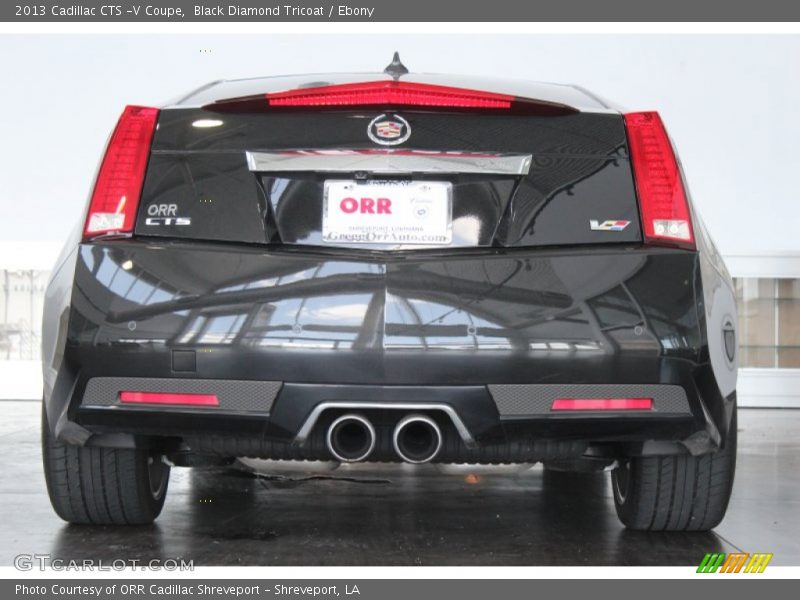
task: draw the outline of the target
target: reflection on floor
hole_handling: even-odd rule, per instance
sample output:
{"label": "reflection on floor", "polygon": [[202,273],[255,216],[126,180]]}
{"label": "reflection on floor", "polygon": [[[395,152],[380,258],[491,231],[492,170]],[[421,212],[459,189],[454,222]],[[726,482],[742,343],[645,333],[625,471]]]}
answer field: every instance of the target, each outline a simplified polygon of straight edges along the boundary
{"label": "reflection on floor", "polygon": [[742,410],[740,416],[740,449],[734,495],[726,520],[715,532],[696,534],[649,534],[626,531],[617,521],[606,474],[573,475],[544,472],[539,468],[491,473],[481,469],[448,469],[445,474],[434,466],[349,466],[326,472],[281,471],[265,478],[230,469],[201,470],[173,469],[165,511],[154,526],[127,528],[67,526],[51,512],[41,472],[38,425],[39,405],[35,402],[3,401],[0,425],[0,512],[3,516],[0,564],[9,565],[17,554],[49,553],[62,559],[142,560],[183,557],[197,565],[697,565],[706,551],[774,552],[774,565],[800,565],[800,481],[797,477],[800,460],[800,410]]}

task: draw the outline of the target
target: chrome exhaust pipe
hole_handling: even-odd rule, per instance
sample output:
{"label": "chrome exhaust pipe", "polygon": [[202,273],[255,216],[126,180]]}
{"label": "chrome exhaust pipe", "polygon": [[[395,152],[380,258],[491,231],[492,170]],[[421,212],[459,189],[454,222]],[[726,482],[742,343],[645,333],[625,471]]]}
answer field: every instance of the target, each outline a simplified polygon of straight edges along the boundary
{"label": "chrome exhaust pipe", "polygon": [[400,421],[394,429],[393,442],[395,451],[404,461],[415,464],[429,463],[438,453],[442,445],[442,436],[440,428],[433,419],[424,415],[413,414],[407,416]]}
{"label": "chrome exhaust pipe", "polygon": [[338,460],[342,462],[356,462],[364,460],[372,453],[376,443],[376,434],[373,425],[363,416],[356,414],[346,414],[336,419],[328,429],[326,437],[326,445],[331,454]]}

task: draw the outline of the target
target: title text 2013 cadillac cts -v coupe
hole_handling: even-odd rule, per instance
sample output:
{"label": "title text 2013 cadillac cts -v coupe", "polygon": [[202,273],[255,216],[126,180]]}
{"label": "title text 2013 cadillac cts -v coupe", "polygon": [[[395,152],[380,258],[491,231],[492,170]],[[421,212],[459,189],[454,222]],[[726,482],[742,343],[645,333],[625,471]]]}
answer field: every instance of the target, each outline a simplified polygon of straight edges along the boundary
{"label": "title text 2013 cadillac cts -v coupe", "polygon": [[397,59],[383,73],[294,76],[211,83],[162,108],[126,107],[110,139],[84,219],[59,260],[47,290],[43,339],[44,373],[43,450],[48,491],[56,513],[73,523],[130,524],[151,522],[162,509],[171,465],[223,464],[237,457],[308,460],[474,463],[541,463],[550,470],[610,469],[618,517],[630,529],[703,530],[716,526],[725,514],[734,475],[736,443],[736,314],[730,277],[692,204],[673,147],[657,112],[623,112],[580,87],[409,73]]}

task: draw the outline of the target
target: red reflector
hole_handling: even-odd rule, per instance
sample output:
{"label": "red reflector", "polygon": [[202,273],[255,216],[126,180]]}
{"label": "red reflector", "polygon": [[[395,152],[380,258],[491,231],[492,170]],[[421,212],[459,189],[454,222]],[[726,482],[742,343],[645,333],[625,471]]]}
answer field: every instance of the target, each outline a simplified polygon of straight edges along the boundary
{"label": "red reflector", "polygon": [[623,410],[652,410],[652,406],[653,402],[651,398],[559,398],[554,400],[551,410],[556,411],[599,411],[608,410],[612,411]]}
{"label": "red reflector", "polygon": [[658,112],[637,112],[624,115],[631,158],[646,242],[684,247],[694,249],[695,245],[689,207],[679,167],[670,141]]}
{"label": "red reflector", "polygon": [[451,87],[400,81],[375,81],[334,85],[265,94],[270,106],[288,106],[301,107],[388,105],[498,109],[510,109],[514,96]]}
{"label": "red reflector", "polygon": [[151,143],[159,112],[156,108],[133,106],[127,106],[121,116],[108,144],[97,178],[91,200],[84,230],[84,239],[103,234],[132,232],[150,150]]}
{"label": "red reflector", "polygon": [[120,402],[125,403],[153,404],[189,405],[200,406],[219,406],[219,401],[216,395],[206,394],[166,393],[142,392],[124,391],[120,393]]}

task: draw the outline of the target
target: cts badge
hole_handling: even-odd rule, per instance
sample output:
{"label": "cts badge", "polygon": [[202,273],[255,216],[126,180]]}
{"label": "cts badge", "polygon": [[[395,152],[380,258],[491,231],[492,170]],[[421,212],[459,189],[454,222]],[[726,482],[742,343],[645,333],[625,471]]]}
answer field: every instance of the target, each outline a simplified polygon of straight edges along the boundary
{"label": "cts badge", "polygon": [[383,113],[371,121],[368,127],[368,136],[374,142],[383,145],[398,145],[409,139],[411,131],[409,123],[402,117],[396,114],[390,114]]}
{"label": "cts badge", "polygon": [[153,204],[147,207],[147,216],[145,220],[146,226],[173,225],[177,225],[182,226],[191,225],[191,217],[181,217],[176,215],[177,209],[177,204]]}
{"label": "cts badge", "polygon": [[590,220],[590,229],[594,231],[623,231],[630,223],[630,221],[622,220],[606,220],[602,222],[595,220]]}

